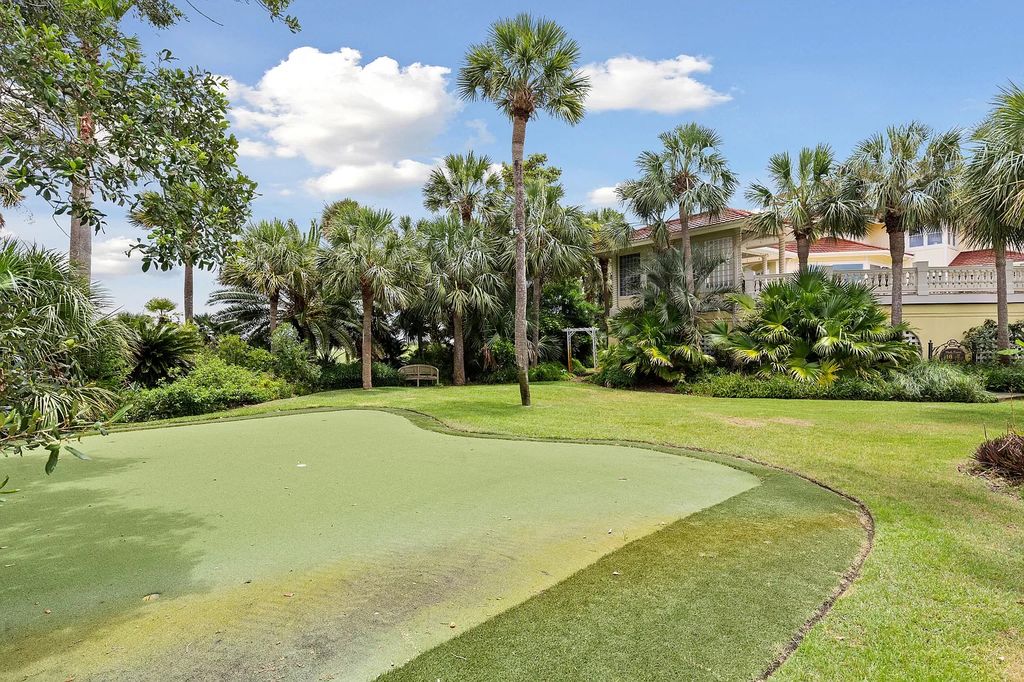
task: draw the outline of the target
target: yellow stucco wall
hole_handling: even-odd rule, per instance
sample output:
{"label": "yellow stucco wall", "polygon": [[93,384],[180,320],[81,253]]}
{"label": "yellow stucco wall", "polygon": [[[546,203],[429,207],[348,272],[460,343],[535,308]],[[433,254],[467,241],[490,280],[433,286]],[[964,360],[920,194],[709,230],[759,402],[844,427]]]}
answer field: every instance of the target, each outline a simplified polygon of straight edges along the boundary
{"label": "yellow stucco wall", "polygon": [[[929,339],[937,346],[953,339],[960,341],[965,331],[972,327],[982,324],[986,319],[996,319],[996,308],[994,303],[956,303],[954,304],[903,304],[903,320],[910,325],[919,337],[926,352]],[[1010,303],[1009,308],[1009,321],[1014,322],[1024,319],[1024,303]],[[883,307],[888,313],[889,305]]]}

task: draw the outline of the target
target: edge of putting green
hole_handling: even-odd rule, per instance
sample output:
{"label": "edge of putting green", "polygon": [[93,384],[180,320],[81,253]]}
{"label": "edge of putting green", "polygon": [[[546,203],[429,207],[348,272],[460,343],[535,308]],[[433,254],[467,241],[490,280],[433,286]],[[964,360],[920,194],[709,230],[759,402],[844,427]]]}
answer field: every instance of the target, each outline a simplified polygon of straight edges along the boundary
{"label": "edge of putting green", "polygon": [[[613,445],[652,450],[709,461],[750,473],[761,479],[761,485],[752,490],[770,489],[772,480],[778,476],[801,481],[847,502],[855,508],[863,535],[856,551],[832,588],[806,616],[784,642],[771,642],[773,655],[762,659],[764,663],[748,677],[763,681],[781,667],[797,648],[808,632],[826,616],[838,599],[848,591],[858,576],[874,542],[875,521],[868,507],[858,498],[797,471],[767,463],[750,456],[643,441],[607,439],[567,439],[527,437],[497,432],[462,429],[428,413],[410,409],[379,406],[340,406],[336,407],[317,407],[221,417],[203,415],[196,417],[116,426],[116,431],[130,431],[266,418],[306,413],[348,411],[377,411],[400,415],[422,429],[463,437],[546,442]],[[680,519],[660,530],[635,540],[603,557],[564,580],[459,635],[423,652],[402,666],[382,675],[382,679],[418,678],[424,671],[419,669],[442,657],[455,661],[468,661],[453,651],[468,638],[486,635],[486,630],[501,627],[495,623],[509,620],[543,600],[558,600],[574,581],[591,580],[611,563],[629,559],[635,560],[657,549],[653,544],[701,516],[713,512],[751,494],[748,490],[688,517]],[[460,679],[460,672],[448,669],[446,679]],[[605,596],[599,586],[591,598],[598,600]],[[615,590],[614,584],[605,583],[603,591]]]}

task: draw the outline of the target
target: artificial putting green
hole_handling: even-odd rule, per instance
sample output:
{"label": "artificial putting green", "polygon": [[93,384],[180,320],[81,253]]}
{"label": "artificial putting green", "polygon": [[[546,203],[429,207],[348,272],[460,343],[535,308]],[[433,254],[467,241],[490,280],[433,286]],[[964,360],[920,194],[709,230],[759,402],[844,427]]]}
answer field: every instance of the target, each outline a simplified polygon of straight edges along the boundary
{"label": "artificial putting green", "polygon": [[679,527],[677,520],[758,488],[761,479],[750,472],[710,461],[634,447],[471,438],[422,429],[403,417],[383,412],[349,410],[119,433],[85,440],[92,462],[64,459],[54,476],[44,478],[40,456],[2,462],[21,490],[0,509],[0,603],[3,607],[0,653],[4,677],[50,679],[366,679],[395,667],[554,586],[632,541]]}

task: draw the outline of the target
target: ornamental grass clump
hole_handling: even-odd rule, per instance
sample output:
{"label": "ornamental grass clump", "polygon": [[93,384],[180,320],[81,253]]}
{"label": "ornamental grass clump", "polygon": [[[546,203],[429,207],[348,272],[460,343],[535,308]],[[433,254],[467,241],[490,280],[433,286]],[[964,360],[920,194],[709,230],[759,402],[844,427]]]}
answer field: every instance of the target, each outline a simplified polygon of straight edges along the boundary
{"label": "ornamental grass clump", "polygon": [[1024,482],[1024,436],[1012,429],[1004,435],[984,441],[976,450],[973,457],[978,468],[1015,483]]}

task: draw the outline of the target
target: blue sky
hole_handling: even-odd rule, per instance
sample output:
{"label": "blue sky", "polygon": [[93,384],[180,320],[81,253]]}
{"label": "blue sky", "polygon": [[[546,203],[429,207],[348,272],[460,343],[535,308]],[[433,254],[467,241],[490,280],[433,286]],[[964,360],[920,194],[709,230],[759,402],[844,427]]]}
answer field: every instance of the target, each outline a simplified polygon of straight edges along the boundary
{"label": "blue sky", "polygon": [[[223,27],[197,15],[166,32],[135,26],[147,49],[170,48],[183,63],[196,64],[232,79],[235,132],[244,141],[241,167],[261,184],[253,216],[292,218],[306,225],[327,201],[347,196],[414,216],[422,215],[418,185],[437,157],[471,148],[500,162],[509,159],[510,125],[486,103],[460,103],[454,93],[454,79],[468,44],[483,39],[492,20],[525,10],[560,22],[581,45],[583,62],[596,74],[592,109],[581,124],[573,128],[542,117],[528,126],[526,152],[544,152],[562,169],[569,201],[593,207],[633,171],[633,160],[642,149],[655,147],[657,134],[692,119],[714,127],[724,139],[724,152],[744,185],[761,177],[769,154],[827,141],[841,157],[860,139],[890,124],[917,118],[939,129],[977,123],[1001,84],[1024,81],[1024,41],[1019,40],[1024,11],[1019,2],[759,2],[517,3],[396,2],[296,1],[293,8],[304,28],[298,35],[268,20],[256,6],[224,0],[210,0],[199,5]],[[147,275],[120,254],[136,233],[115,210],[105,233],[96,237],[96,276],[124,308],[135,309],[158,293],[180,300],[180,271]],[[32,202],[7,217],[15,236],[66,249],[65,220],[55,223],[42,205]],[[197,280],[197,308],[216,283],[206,273]],[[741,190],[732,204],[745,207]]]}

